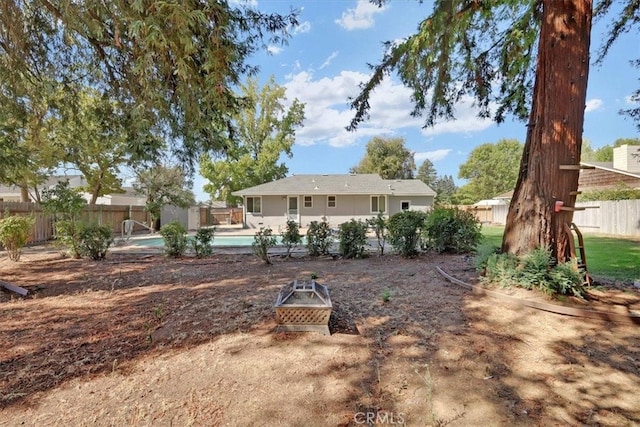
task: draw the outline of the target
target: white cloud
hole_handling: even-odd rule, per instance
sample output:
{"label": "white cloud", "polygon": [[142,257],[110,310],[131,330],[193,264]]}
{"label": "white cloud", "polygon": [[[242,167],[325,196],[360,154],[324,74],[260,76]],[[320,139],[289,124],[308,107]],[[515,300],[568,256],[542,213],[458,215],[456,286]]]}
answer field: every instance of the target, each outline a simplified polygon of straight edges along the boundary
{"label": "white cloud", "polygon": [[331,53],[331,54],[323,63],[319,68],[320,70],[330,65],[333,60],[334,59],[338,56],[339,52],[337,51],[335,51]]}
{"label": "white cloud", "polygon": [[295,35],[304,33],[308,33],[311,29],[311,24],[309,21],[305,21],[294,27],[292,33]]}
{"label": "white cloud", "polygon": [[354,30],[370,28],[374,25],[374,16],[376,13],[380,13],[386,9],[386,7],[379,7],[371,3],[367,0],[358,0],[356,7],[352,9],[348,9],[343,13],[341,18],[334,21],[337,24],[349,31]]}
{"label": "white cloud", "polygon": [[586,101],[585,112],[586,113],[597,110],[598,109],[603,105],[603,101],[600,99],[595,98]]}
{"label": "white cloud", "polygon": [[[359,92],[359,83],[369,78],[366,74],[353,71],[343,71],[337,75],[314,80],[313,74],[307,70],[289,75],[286,85],[288,100],[296,98],[305,104],[305,117],[304,127],[297,132],[297,143],[304,145],[323,143],[338,147],[356,143],[362,138],[380,135],[392,135],[402,128],[420,129],[424,123],[423,118],[410,116],[413,107],[410,90],[390,79],[385,79],[372,95],[370,101],[370,119],[360,124],[356,132],[349,132],[345,130],[355,113],[349,107],[348,97],[356,97]],[[458,120],[450,122],[438,123],[435,127],[422,130],[423,135],[431,135],[446,133],[466,133],[485,129],[493,124],[492,120],[478,118],[470,100],[457,104],[456,113]]]}
{"label": "white cloud", "polygon": [[640,103],[640,96],[638,95],[630,95],[626,97],[625,98],[625,103],[628,104],[634,105]]}
{"label": "white cloud", "polygon": [[268,50],[269,54],[276,55],[282,52],[283,50],[283,48],[279,46],[271,45],[270,44],[267,48],[267,52]]}
{"label": "white cloud", "polygon": [[418,152],[414,154],[414,158],[416,162],[420,162],[428,159],[433,162],[438,161],[444,159],[453,149],[439,149],[434,151],[422,152]]}
{"label": "white cloud", "polygon": [[253,8],[257,8],[258,4],[258,1],[256,0],[231,0],[230,3],[244,6],[248,6]]}

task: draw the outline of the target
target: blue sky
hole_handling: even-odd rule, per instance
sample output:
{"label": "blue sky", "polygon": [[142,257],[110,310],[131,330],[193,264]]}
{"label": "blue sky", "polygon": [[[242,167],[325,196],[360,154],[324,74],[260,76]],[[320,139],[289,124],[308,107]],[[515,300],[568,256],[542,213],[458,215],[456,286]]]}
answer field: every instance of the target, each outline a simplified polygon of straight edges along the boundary
{"label": "blue sky", "polygon": [[[383,52],[382,42],[406,37],[414,32],[420,20],[428,16],[433,2],[392,1],[381,9],[364,0],[251,0],[251,4],[264,11],[286,13],[292,8],[301,10],[299,27],[292,30],[293,36],[287,46],[272,46],[269,53],[258,53],[251,62],[260,66],[259,80],[264,84],[272,74],[279,85],[286,87],[289,100],[296,98],[306,104],[304,127],[298,130],[292,158],[285,160],[290,174],[321,173],[348,173],[349,168],[357,164],[364,154],[367,142],[375,136],[404,137],[407,147],[414,152],[417,167],[426,157],[433,162],[439,175],[452,175],[459,186],[465,182],[457,178],[459,167],[475,147],[486,142],[494,143],[503,138],[514,138],[524,142],[526,136],[524,123],[509,119],[498,125],[489,120],[478,118],[470,103],[457,105],[455,121],[437,123],[435,127],[423,129],[423,119],[410,117],[412,107],[408,89],[402,86],[397,78],[389,77],[376,91],[371,101],[371,119],[354,132],[344,130],[353,115],[348,104],[348,97],[357,95],[359,83],[367,79],[369,71],[367,63],[378,64]],[[638,69],[631,66],[628,60],[640,57],[640,45],[637,31],[625,35],[619,40],[601,66],[591,66],[583,136],[596,148],[612,143],[618,138],[640,137],[633,121],[618,113],[620,109],[632,107],[630,95],[640,85]],[[600,45],[608,20],[596,23],[592,31],[592,51],[596,51]],[[193,187],[198,200],[208,200],[201,188],[205,181],[198,176]]]}

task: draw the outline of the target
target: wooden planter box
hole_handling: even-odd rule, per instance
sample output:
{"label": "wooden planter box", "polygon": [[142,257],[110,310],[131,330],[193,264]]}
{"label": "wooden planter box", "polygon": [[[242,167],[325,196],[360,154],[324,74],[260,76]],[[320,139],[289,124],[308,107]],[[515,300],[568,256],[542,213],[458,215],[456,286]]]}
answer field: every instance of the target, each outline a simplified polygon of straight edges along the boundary
{"label": "wooden planter box", "polygon": [[313,280],[308,282],[295,280],[283,287],[279,293],[275,304],[276,318],[278,325],[275,332],[292,331],[305,331],[320,332],[326,335],[330,334],[328,326],[329,319],[332,311],[332,305],[327,287],[317,283]]}

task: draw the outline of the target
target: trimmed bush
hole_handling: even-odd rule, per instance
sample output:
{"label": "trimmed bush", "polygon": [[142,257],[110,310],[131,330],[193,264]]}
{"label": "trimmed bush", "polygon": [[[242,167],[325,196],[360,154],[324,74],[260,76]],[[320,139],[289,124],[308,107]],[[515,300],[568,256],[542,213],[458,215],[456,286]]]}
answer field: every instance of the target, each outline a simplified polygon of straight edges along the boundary
{"label": "trimmed bush", "polygon": [[314,256],[327,255],[332,242],[331,235],[331,231],[328,223],[325,217],[323,217],[321,222],[316,221],[312,221],[309,226],[307,232],[307,248],[310,256]]}
{"label": "trimmed bush", "polygon": [[365,222],[358,220],[351,219],[350,221],[340,225],[339,234],[340,241],[339,244],[339,254],[346,258],[362,258],[365,253],[367,226]]}
{"label": "trimmed bush", "polygon": [[277,239],[272,233],[271,228],[267,227],[266,228],[262,228],[255,234],[254,238],[254,242],[252,243],[252,247],[254,254],[258,256],[267,264],[271,264],[270,258],[268,253],[270,248],[274,247],[277,243]]}
{"label": "trimmed bush", "polygon": [[200,228],[196,233],[194,237],[191,241],[192,247],[195,253],[197,258],[201,258],[209,256],[213,253],[212,245],[214,240],[215,228]]}
{"label": "trimmed bush", "polygon": [[59,244],[65,247],[74,258],[79,258],[82,256],[81,243],[81,233],[84,228],[81,221],[82,212],[87,203],[80,193],[78,189],[71,188],[68,181],[57,182],[55,188],[43,190],[42,200],[41,204],[44,212],[53,215],[54,221],[55,238]]}
{"label": "trimmed bush", "polygon": [[28,241],[31,230],[34,224],[34,220],[33,216],[20,216],[14,215],[0,219],[0,241],[8,253],[10,261],[19,262],[22,253],[22,249]]}
{"label": "trimmed bush", "polygon": [[377,216],[367,220],[367,224],[371,229],[374,233],[377,239],[377,247],[379,256],[384,254],[384,249],[387,236],[387,221],[384,216],[382,212],[379,212]]}
{"label": "trimmed bush", "polygon": [[424,224],[426,217],[426,213],[419,211],[405,211],[392,215],[389,219],[387,223],[389,233],[388,238],[389,243],[393,246],[395,252],[404,257],[410,257],[416,255],[418,251],[418,244],[420,237],[420,232]]}
{"label": "trimmed bush", "polygon": [[463,211],[457,208],[435,207],[428,215],[421,236],[421,245],[423,249],[433,250],[438,253],[468,253],[474,251],[482,237],[481,230],[481,224],[471,212]]}
{"label": "trimmed bush", "polygon": [[92,258],[94,260],[101,260],[105,258],[109,248],[113,242],[112,230],[109,226],[93,224],[83,227],[80,233],[80,251],[82,255]]}
{"label": "trimmed bush", "polygon": [[286,224],[286,228],[284,232],[281,232],[282,238],[282,243],[286,248],[286,256],[289,257],[291,252],[300,244],[302,243],[302,235],[300,234],[299,227],[297,222],[292,220],[288,220]]}
{"label": "trimmed bush", "polygon": [[165,252],[168,256],[176,258],[181,257],[185,254],[187,248],[188,242],[186,235],[186,229],[180,222],[175,221],[161,227],[160,233],[164,241]]}

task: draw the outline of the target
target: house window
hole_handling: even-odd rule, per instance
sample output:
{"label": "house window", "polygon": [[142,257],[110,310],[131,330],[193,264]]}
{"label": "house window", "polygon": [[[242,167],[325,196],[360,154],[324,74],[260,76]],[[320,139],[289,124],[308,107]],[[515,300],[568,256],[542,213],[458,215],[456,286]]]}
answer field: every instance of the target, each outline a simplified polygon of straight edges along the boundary
{"label": "house window", "polygon": [[246,211],[249,213],[261,213],[261,197],[247,197],[246,200]]}
{"label": "house window", "polygon": [[410,209],[410,201],[401,201],[401,209],[402,211],[406,211]]}
{"label": "house window", "polygon": [[385,196],[371,196],[371,213],[385,212],[386,208],[386,203]]}
{"label": "house window", "polygon": [[313,206],[312,200],[312,196],[304,196],[304,208],[312,208]]}
{"label": "house window", "polygon": [[336,206],[336,196],[328,196],[327,201],[327,207],[331,208],[335,208]]}

